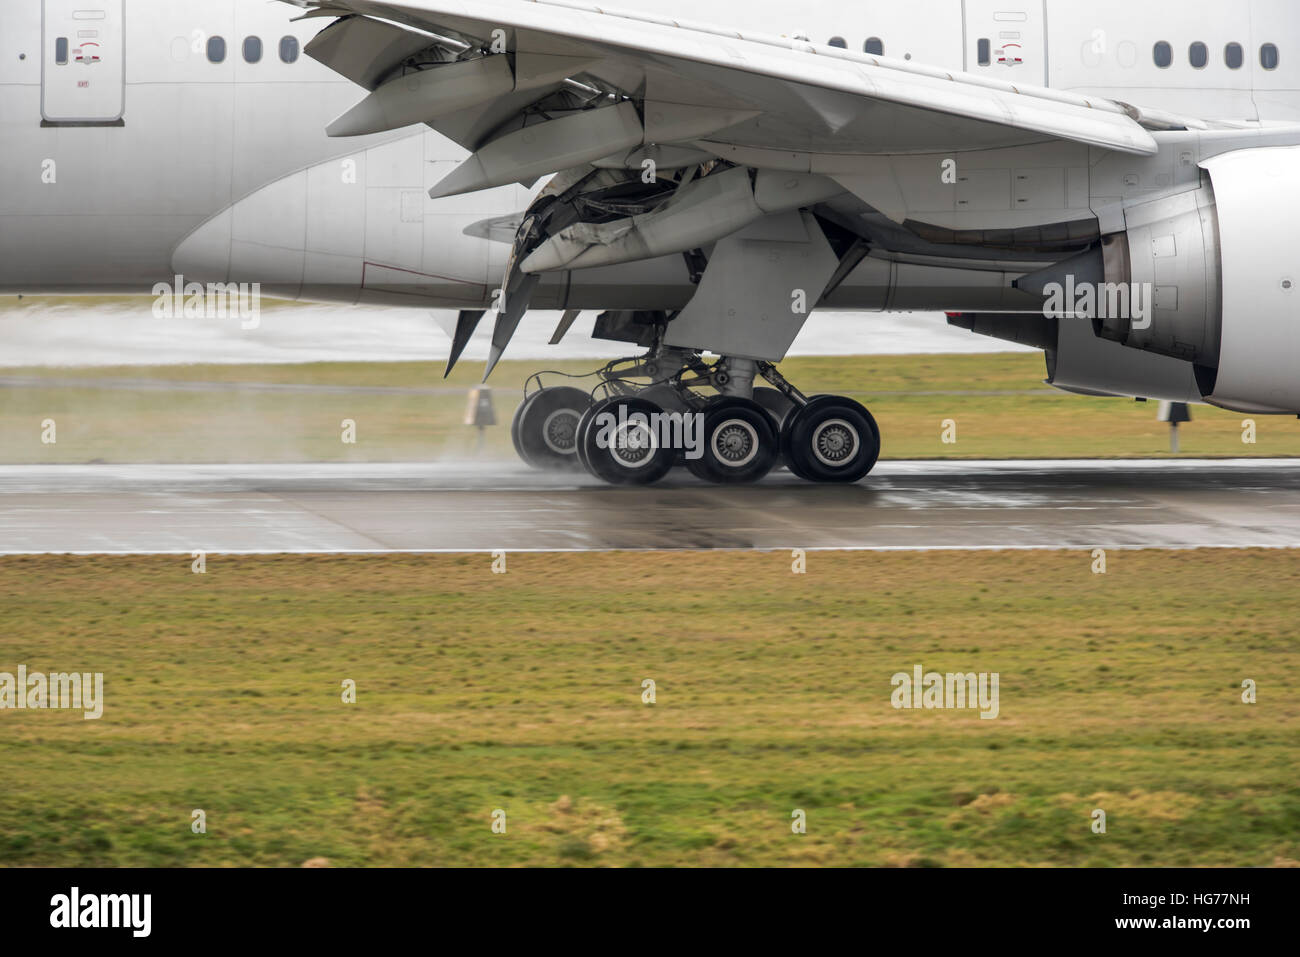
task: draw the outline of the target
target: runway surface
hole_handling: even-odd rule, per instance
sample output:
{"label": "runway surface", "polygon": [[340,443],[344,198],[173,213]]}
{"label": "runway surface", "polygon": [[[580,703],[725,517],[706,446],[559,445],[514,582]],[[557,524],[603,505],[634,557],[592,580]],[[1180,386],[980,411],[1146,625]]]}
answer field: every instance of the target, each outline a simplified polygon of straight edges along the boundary
{"label": "runway surface", "polygon": [[60,552],[110,553],[431,551],[733,548],[882,549],[1300,547],[1300,460],[1170,461],[1108,462],[888,462],[853,487],[811,486],[781,472],[753,487],[715,487],[698,483],[684,472],[653,488],[609,488],[583,476],[541,474],[513,464],[126,466],[0,466],[0,554]]}

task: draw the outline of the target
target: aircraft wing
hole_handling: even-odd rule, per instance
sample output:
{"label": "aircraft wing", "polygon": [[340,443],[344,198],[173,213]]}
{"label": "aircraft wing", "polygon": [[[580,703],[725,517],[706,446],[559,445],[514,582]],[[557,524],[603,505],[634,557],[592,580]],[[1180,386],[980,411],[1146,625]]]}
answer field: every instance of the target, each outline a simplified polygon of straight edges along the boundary
{"label": "aircraft wing", "polygon": [[[489,372],[517,328],[543,273],[613,265],[702,250],[767,217],[789,214],[783,222],[795,237],[810,236],[800,213],[849,192],[899,222],[904,214],[893,193],[863,171],[883,157],[996,149],[1066,140],[1139,155],[1156,154],[1157,144],[1135,109],[1109,100],[1014,84],[811,43],[550,0],[288,0],[309,9],[308,17],[337,17],[308,44],[306,53],[371,92],[327,128],[331,136],[365,135],[425,122],[471,153],[429,192],[434,199],[554,176],[511,229],[497,221],[472,224],[473,234],[512,242],[502,289],[508,307],[497,312]],[[820,290],[833,287],[847,260],[820,238],[815,272],[801,281]]]}
{"label": "aircraft wing", "polygon": [[[1154,154],[1157,144],[1129,107],[1109,100],[1000,81],[801,41],[551,0],[404,0],[323,0],[310,15],[342,17],[314,39],[307,53],[376,93],[352,119],[352,127],[371,130],[386,121],[426,122],[470,150],[477,150],[550,90],[592,91],[639,104],[645,142],[698,146],[749,165],[829,173],[852,156],[996,148],[1060,139],[1136,154]],[[379,90],[377,84],[417,50],[437,43],[448,61],[431,72],[445,77],[422,91]],[[494,52],[509,54],[512,71],[482,63],[457,75],[447,67]],[[619,143],[630,136],[631,117],[624,117],[622,128],[613,119],[596,137]],[[420,98],[440,115],[409,121]],[[564,168],[572,150],[549,171]]]}

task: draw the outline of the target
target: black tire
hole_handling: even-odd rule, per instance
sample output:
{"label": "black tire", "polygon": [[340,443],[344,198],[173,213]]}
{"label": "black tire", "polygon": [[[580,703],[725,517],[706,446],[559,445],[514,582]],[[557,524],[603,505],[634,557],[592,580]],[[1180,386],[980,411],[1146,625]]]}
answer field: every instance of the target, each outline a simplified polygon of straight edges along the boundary
{"label": "black tire", "polygon": [[512,430],[512,438],[517,434],[516,447],[525,461],[534,468],[552,471],[576,471],[583,467],[577,455],[577,428],[582,416],[593,402],[587,392],[571,387],[544,388],[528,398],[519,408]]}
{"label": "black tire", "polygon": [[698,459],[686,459],[687,468],[699,479],[718,484],[745,484],[759,481],[778,463],[780,455],[780,441],[770,413],[755,401],[739,397],[715,397],[703,409],[702,441],[703,453]]}
{"label": "black tire", "polygon": [[781,460],[786,469],[792,474],[805,481],[816,481],[812,477],[803,470],[797,461],[794,460],[786,450],[785,432],[783,429],[781,437],[782,451]]}
{"label": "black tire", "polygon": [[[677,390],[671,386],[662,383],[648,387],[636,393],[637,397],[654,403],[667,412],[677,412],[684,415],[691,411],[690,407]],[[687,462],[684,456],[684,450],[678,449],[675,456],[674,467],[686,466]]]}
{"label": "black tire", "polygon": [[862,405],[846,397],[825,395],[815,397],[789,417],[782,432],[782,451],[792,471],[806,480],[824,483],[846,484],[858,481],[871,471],[879,457],[881,446],[879,429],[874,419]]}
{"label": "black tire", "polygon": [[513,445],[520,459],[531,467],[537,467],[529,459],[520,440],[520,426],[526,407],[540,395],[540,390],[526,396],[517,408],[512,419],[511,428],[511,437]]}
{"label": "black tire", "polygon": [[798,408],[795,403],[776,389],[767,387],[756,387],[753,391],[753,398],[756,403],[764,408],[773,418],[775,427],[779,434],[785,420]]}
{"label": "black tire", "polygon": [[581,468],[590,474],[594,474],[592,467],[586,456],[586,442],[585,437],[595,418],[602,411],[617,397],[608,397],[593,401],[579,421],[576,438],[577,442],[576,452]]}
{"label": "black tire", "polygon": [[652,416],[663,411],[654,403],[635,397],[615,397],[596,404],[584,415],[579,431],[581,459],[591,474],[614,485],[649,485],[662,479],[673,467],[677,450],[662,444],[652,425]]}

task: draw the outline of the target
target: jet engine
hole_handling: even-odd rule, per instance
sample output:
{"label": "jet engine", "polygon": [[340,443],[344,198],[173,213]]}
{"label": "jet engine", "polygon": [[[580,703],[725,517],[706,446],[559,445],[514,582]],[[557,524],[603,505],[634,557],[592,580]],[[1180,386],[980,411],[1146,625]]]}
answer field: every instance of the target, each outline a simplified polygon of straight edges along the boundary
{"label": "jet engine", "polygon": [[1300,220],[1300,147],[1246,149],[1214,157],[1201,163],[1205,173],[1199,189],[1129,206],[1125,211],[1126,231],[1103,239],[1101,254],[1106,288],[1127,290],[1131,306],[1093,319],[1097,335],[1135,349],[1192,363],[1201,395],[1211,404],[1251,413],[1300,413],[1300,265],[1293,248]]}

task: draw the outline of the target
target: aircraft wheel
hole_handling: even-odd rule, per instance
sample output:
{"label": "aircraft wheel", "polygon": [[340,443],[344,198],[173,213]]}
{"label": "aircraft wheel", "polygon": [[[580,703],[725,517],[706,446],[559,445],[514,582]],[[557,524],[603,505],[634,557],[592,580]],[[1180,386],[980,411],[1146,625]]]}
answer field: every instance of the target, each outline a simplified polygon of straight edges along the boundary
{"label": "aircraft wheel", "polygon": [[532,467],[543,470],[558,471],[578,470],[582,467],[577,455],[577,432],[579,421],[592,402],[591,397],[584,391],[570,387],[543,388],[527,398],[519,407],[512,423],[512,438],[522,459]]}
{"label": "aircraft wheel", "polygon": [[783,432],[781,437],[782,445],[782,454],[781,459],[782,463],[789,472],[799,478],[805,481],[815,481],[812,477],[803,470],[795,459],[785,451],[785,438]]}
{"label": "aircraft wheel", "polygon": [[847,484],[858,481],[870,472],[878,458],[881,446],[879,429],[874,419],[862,405],[847,397],[825,395],[815,397],[788,418],[782,431],[782,449],[791,470],[802,478],[814,482]]}
{"label": "aircraft wheel", "polygon": [[581,420],[578,436],[581,460],[590,473],[614,485],[649,485],[662,479],[673,466],[677,451],[661,443],[654,416],[663,412],[655,403],[636,397],[619,396],[606,399],[589,408]]}
{"label": "aircraft wheel", "polygon": [[510,431],[513,446],[521,460],[531,466],[520,440],[520,425],[524,412],[528,405],[540,395],[540,390],[526,396],[517,407],[512,420]]}
{"label": "aircraft wheel", "polygon": [[765,387],[756,387],[753,391],[753,398],[756,403],[766,409],[773,418],[776,430],[779,432],[785,420],[796,408],[795,403],[776,389]]}
{"label": "aircraft wheel", "polygon": [[618,397],[607,397],[602,399],[594,401],[583,414],[578,423],[576,438],[576,454],[582,469],[591,474],[595,474],[586,455],[586,444],[585,437],[596,416]]}
{"label": "aircraft wheel", "polygon": [[686,465],[695,476],[705,481],[721,484],[736,484],[757,482],[766,475],[779,460],[780,452],[779,438],[770,413],[755,401],[739,397],[718,397],[711,400],[703,409],[702,456],[696,459],[686,458]]}
{"label": "aircraft wheel", "polygon": [[[755,387],[753,391],[753,399],[766,410],[772,416],[778,437],[778,446],[780,434],[786,420],[797,408],[796,404],[782,393],[774,388],[764,387]],[[773,467],[775,469],[785,468],[790,470],[790,465],[782,453]]]}

